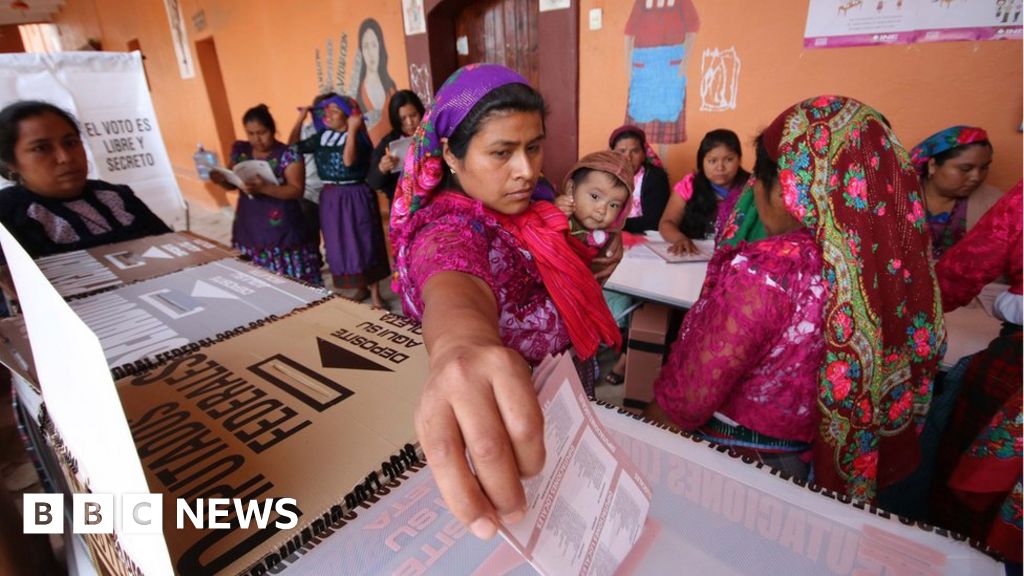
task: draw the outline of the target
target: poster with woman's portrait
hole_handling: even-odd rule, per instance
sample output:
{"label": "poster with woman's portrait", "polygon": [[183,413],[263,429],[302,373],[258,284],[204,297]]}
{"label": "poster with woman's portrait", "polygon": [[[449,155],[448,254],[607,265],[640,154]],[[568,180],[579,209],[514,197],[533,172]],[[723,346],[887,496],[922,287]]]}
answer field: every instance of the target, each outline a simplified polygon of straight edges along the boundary
{"label": "poster with woman's portrait", "polygon": [[388,55],[382,30],[380,25],[374,18],[367,18],[361,24],[358,31],[355,64],[356,86],[353,94],[365,116],[366,125],[373,140],[377,141],[391,129],[387,116],[387,107],[389,99],[398,89],[388,70]]}

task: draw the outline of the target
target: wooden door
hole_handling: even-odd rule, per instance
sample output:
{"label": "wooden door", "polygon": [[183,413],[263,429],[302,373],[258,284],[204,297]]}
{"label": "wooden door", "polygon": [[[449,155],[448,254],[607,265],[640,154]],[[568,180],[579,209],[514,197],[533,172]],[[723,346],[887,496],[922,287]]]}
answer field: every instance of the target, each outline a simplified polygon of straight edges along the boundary
{"label": "wooden door", "polygon": [[481,62],[501,64],[519,72],[534,86],[540,86],[538,39],[538,2],[534,0],[487,0],[471,3],[455,15],[456,55],[458,66]]}

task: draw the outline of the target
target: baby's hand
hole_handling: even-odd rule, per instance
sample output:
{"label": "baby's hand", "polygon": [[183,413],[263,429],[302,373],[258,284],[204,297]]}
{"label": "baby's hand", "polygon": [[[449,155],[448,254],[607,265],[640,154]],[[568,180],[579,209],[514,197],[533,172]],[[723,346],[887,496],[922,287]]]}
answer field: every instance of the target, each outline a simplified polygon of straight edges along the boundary
{"label": "baby's hand", "polygon": [[555,198],[554,203],[567,217],[571,217],[574,213],[575,205],[573,197],[569,195],[562,195]]}

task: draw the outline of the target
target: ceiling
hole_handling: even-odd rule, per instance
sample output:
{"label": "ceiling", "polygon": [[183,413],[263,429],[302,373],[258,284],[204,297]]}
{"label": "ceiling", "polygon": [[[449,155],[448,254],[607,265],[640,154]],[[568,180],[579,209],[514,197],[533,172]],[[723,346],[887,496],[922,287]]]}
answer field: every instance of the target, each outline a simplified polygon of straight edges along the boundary
{"label": "ceiling", "polygon": [[23,11],[12,8],[12,0],[0,0],[0,25],[35,23],[40,22],[49,22],[64,4],[64,0],[22,0],[29,8]]}

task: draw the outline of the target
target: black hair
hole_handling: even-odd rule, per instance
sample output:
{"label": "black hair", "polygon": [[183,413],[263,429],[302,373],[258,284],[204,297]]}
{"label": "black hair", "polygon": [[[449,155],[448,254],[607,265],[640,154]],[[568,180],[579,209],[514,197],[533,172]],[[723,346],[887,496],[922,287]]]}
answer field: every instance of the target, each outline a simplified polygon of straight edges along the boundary
{"label": "black hair", "polygon": [[[735,132],[725,129],[716,129],[706,133],[699,146],[697,154],[697,167],[694,179],[692,196],[686,205],[682,221],[680,223],[680,229],[688,238],[703,238],[713,231],[718,209],[717,194],[703,170],[703,163],[706,155],[719,146],[724,146],[742,159],[742,148],[738,137]],[[744,181],[751,175],[740,166],[738,172],[729,186],[733,186],[736,181]]]}
{"label": "black hair", "polygon": [[[630,129],[626,129],[615,137],[611,143],[609,148],[613,150],[620,141],[627,138],[635,139],[639,142],[642,148],[646,145],[646,140],[643,133],[637,130]],[[648,162],[645,156],[644,163]]]}
{"label": "black hair", "polygon": [[777,161],[772,158],[764,143],[764,137],[763,133],[755,139],[756,157],[753,172],[754,177],[761,183],[765,190],[770,190],[778,178],[778,168]]}
{"label": "black hair", "polygon": [[425,108],[421,100],[416,93],[410,90],[404,89],[395,93],[390,99],[388,109],[388,117],[390,121],[393,134],[400,135],[401,129],[400,109],[404,106],[412,104],[415,107],[421,117],[425,114]]}
{"label": "black hair", "polygon": [[276,134],[276,124],[273,117],[269,111],[268,105],[263,104],[258,105],[246,111],[242,119],[244,124],[255,121],[269,130],[272,134]]}
{"label": "black hair", "polygon": [[[943,165],[946,161],[957,157],[967,150],[972,147],[979,147],[983,146],[994,152],[994,148],[989,140],[980,140],[955,147],[932,156],[930,159],[934,159],[937,166]],[[925,180],[928,176],[928,163],[925,163],[921,170],[921,177]]]}
{"label": "black hair", "polygon": [[[546,110],[543,98],[538,92],[528,85],[520,83],[509,83],[496,88],[487,94],[473,106],[448,139],[448,148],[455,157],[461,160],[465,158],[471,140],[480,130],[484,123],[493,116],[506,112],[535,112],[540,113],[543,127]],[[442,184],[447,187],[457,187],[457,182],[452,181],[449,170],[445,170],[445,179]]]}
{"label": "black hair", "polygon": [[57,115],[68,123],[79,137],[82,133],[74,116],[62,108],[47,102],[32,100],[22,100],[9,104],[0,111],[0,176],[9,180],[14,180],[12,167],[16,162],[15,151],[20,131],[20,123],[26,119],[41,116],[49,113]]}
{"label": "black hair", "polygon": [[[357,39],[358,44],[357,48],[361,54],[362,48],[362,40],[365,33],[369,30],[374,31],[378,39],[379,47],[379,54],[378,71],[385,94],[396,87],[395,81],[391,78],[387,69],[388,57],[383,34],[380,24],[373,18],[366,18],[361,24],[358,32]],[[365,112],[369,109],[362,98],[361,89],[367,73],[367,68],[364,61],[363,65],[360,69],[359,81],[357,85],[357,90],[356,99],[362,111]]]}

